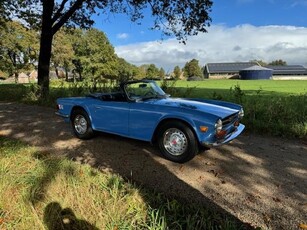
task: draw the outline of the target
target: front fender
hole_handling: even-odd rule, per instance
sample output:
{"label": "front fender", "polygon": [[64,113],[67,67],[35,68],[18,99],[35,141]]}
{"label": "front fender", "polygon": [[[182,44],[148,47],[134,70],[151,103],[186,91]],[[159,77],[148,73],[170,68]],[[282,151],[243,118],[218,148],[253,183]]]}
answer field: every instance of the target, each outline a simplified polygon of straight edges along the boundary
{"label": "front fender", "polygon": [[210,133],[204,133],[200,131],[199,127],[202,126],[207,126],[208,128],[208,130],[214,130],[214,127],[215,121],[214,124],[209,124],[209,123],[205,121],[201,121],[197,119],[192,119],[191,117],[171,115],[166,115],[162,117],[161,118],[157,123],[151,139],[153,143],[154,140],[160,127],[168,121],[173,120],[181,121],[190,127],[196,136],[197,139],[200,144],[206,137]]}

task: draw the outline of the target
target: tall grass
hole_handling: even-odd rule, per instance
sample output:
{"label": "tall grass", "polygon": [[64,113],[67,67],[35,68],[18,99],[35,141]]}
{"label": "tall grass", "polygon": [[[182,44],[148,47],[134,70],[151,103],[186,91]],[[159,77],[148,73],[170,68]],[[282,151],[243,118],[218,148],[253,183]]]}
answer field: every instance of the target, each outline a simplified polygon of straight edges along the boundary
{"label": "tall grass", "polygon": [[6,138],[0,136],[0,229],[47,229],[51,230],[72,229],[153,229],[157,230],[174,229],[240,229],[246,227],[218,213],[197,205],[181,203],[173,199],[168,199],[161,194],[152,192],[128,182],[118,175],[99,171],[87,165],[82,165],[64,158],[51,155],[46,152],[39,152],[34,148],[19,141]]}

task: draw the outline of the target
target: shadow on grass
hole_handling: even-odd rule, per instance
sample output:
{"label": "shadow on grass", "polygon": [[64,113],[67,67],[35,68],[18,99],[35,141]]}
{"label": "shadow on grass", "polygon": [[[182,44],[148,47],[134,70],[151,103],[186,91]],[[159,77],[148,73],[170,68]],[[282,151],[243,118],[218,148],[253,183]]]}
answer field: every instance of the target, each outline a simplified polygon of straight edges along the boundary
{"label": "shadow on grass", "polygon": [[41,171],[37,171],[28,179],[27,183],[30,187],[27,196],[28,200],[34,205],[41,201],[45,199],[46,190],[48,189],[48,184],[49,186],[59,173],[64,173],[66,177],[72,177],[76,176],[75,168],[69,164],[63,165],[64,161],[60,158],[56,156],[53,156],[49,153],[39,152],[33,154],[34,158],[39,160],[40,167],[37,167],[37,169],[44,169]]}
{"label": "shadow on grass", "polygon": [[50,202],[46,207],[44,211],[44,215],[43,219],[46,226],[48,230],[97,230],[99,229],[88,222],[84,220],[80,219],[77,218],[72,209],[68,208],[62,208],[59,203],[55,202]]}

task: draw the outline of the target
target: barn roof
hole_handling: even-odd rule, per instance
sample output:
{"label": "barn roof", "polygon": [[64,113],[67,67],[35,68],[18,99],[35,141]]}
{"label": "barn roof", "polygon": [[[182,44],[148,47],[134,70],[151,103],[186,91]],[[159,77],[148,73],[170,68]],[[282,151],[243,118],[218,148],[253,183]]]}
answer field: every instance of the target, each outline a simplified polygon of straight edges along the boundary
{"label": "barn roof", "polygon": [[218,73],[237,73],[241,70],[257,65],[257,63],[253,62],[235,62],[231,63],[207,63],[206,68],[207,68],[207,72],[211,74]]}
{"label": "barn roof", "polygon": [[[254,66],[243,69],[243,71],[272,71],[272,69],[256,65],[254,65]],[[240,71],[242,71],[241,69]]]}
{"label": "barn roof", "polygon": [[273,69],[273,75],[307,75],[307,69],[300,65],[288,65],[284,66],[265,66],[268,68]]}

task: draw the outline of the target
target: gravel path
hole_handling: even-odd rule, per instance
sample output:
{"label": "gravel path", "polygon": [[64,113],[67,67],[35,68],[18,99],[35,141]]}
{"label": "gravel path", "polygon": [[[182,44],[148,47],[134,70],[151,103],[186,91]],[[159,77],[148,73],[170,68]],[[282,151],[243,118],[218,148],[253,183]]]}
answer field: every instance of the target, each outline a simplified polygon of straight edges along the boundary
{"label": "gravel path", "polygon": [[69,124],[64,123],[61,118],[56,116],[53,109],[42,107],[1,102],[0,107],[0,135],[13,137],[27,142],[38,147],[43,151],[50,151],[56,154],[63,154],[77,161],[87,163],[106,171],[110,171],[166,194],[187,200],[195,201],[218,208],[233,216],[243,222],[266,229],[299,229],[299,224],[307,224],[307,142],[289,140],[253,135],[242,135],[236,140],[229,144],[203,152],[186,164],[176,164],[163,159],[155,148],[147,143],[105,134],[100,134],[88,141],[81,141],[73,136]]}

